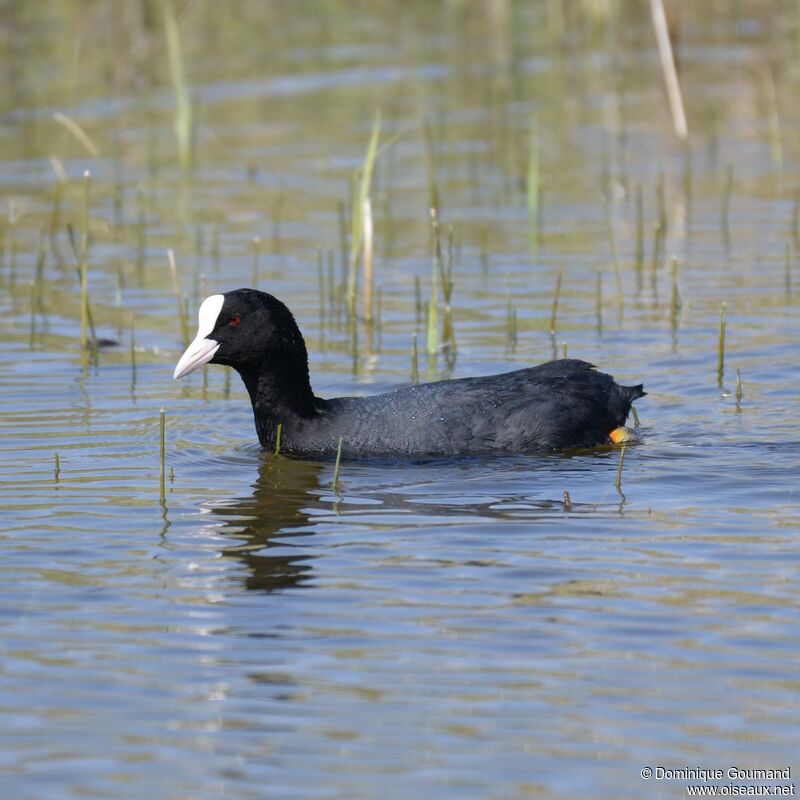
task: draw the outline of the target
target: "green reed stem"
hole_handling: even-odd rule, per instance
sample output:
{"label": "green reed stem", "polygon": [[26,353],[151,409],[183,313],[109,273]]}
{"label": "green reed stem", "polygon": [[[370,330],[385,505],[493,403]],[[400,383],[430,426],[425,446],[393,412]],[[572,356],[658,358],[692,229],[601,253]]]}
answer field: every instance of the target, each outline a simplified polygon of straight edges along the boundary
{"label": "green reed stem", "polygon": [[487,275],[489,268],[490,246],[490,231],[488,223],[483,222],[479,228],[480,236],[480,258],[482,273]]}
{"label": "green reed stem", "polygon": [[453,268],[453,230],[451,225],[448,229],[447,258],[443,258],[442,252],[440,230],[437,210],[431,207],[430,212],[434,241],[434,265],[438,267],[441,282],[444,306],[443,310],[442,341],[445,347],[455,349],[455,340],[451,302],[453,286],[452,272]]}
{"label": "green reed stem", "polygon": [[638,183],[636,191],[636,269],[640,282],[644,264],[645,248],[644,215],[643,191],[641,183]]}
{"label": "green reed stem", "polygon": [[429,207],[437,209],[440,207],[440,197],[438,183],[438,175],[437,154],[433,131],[428,112],[426,111],[423,116],[424,138],[425,138],[428,168],[429,186]]}
{"label": "green reed stem", "polygon": [[[518,337],[517,332],[517,327],[518,323],[516,310],[513,306],[511,288],[509,285],[507,292],[506,327],[507,341],[508,351],[515,352]],[[509,277],[509,283],[510,284],[510,275]]]}
{"label": "green reed stem", "polygon": [[28,342],[28,346],[33,350],[33,341],[36,336],[36,284],[31,280],[30,285],[31,324],[30,334]]}
{"label": "green reed stem", "polygon": [[777,101],[777,97],[772,66],[770,64],[766,71],[768,119],[768,127],[771,157],[773,169],[779,174],[783,168],[783,151],[781,127]]}
{"label": "green reed stem", "polygon": [[334,250],[328,247],[327,254],[327,304],[329,317],[332,321],[334,315],[336,299],[336,290],[334,256]]}
{"label": "green reed stem", "polygon": [[663,236],[666,235],[668,222],[667,217],[665,191],[665,177],[663,171],[659,173],[656,189],[656,194],[658,213],[658,222]]}
{"label": "green reed stem", "polygon": [[558,272],[551,309],[550,328],[550,333],[555,335],[556,329],[556,324],[558,307],[563,277],[564,269],[562,265]]}
{"label": "green reed stem", "polygon": [[659,263],[664,231],[659,221],[654,225],[653,238],[653,247],[651,259],[651,275],[655,275]]}
{"label": "green reed stem", "polygon": [[688,129],[681,90],[675,63],[672,45],[663,0],[650,0],[651,13],[659,54],[661,67],[666,87],[674,130],[679,140],[686,141],[688,137]]}
{"label": "green reed stem", "polygon": [[412,372],[411,376],[412,384],[416,385],[419,384],[418,348],[417,337],[417,332],[414,331],[412,341]]}
{"label": "green reed stem", "polygon": [[[87,292],[86,303],[86,314],[89,330],[93,355],[96,362],[97,358],[97,338]],[[70,223],[67,227],[68,236],[73,253],[77,263],[76,271],[79,282],[81,281],[81,256],[75,240],[75,233]]]}
{"label": "green reed stem", "polygon": [[358,259],[361,253],[364,234],[364,216],[363,212],[370,190],[372,175],[377,153],[380,130],[381,112],[377,112],[375,118],[364,161],[358,173],[358,190],[354,193],[351,221],[351,234],[350,261],[347,285],[348,316],[355,316]]}
{"label": "green reed stem", "polygon": [[35,334],[36,295],[36,285],[32,280],[29,285],[30,289],[30,320],[29,343],[30,349],[33,349]]}
{"label": "green reed stem", "polygon": [[792,292],[791,269],[791,261],[790,246],[787,242],[785,246],[784,269],[784,283],[786,296],[791,298]]}
{"label": "green reed stem", "polygon": [[431,281],[431,295],[428,308],[427,330],[426,349],[429,356],[435,355],[438,350],[438,287],[436,263],[434,259]]}
{"label": "green reed stem", "polygon": [[624,292],[622,282],[621,270],[618,255],[615,232],[614,231],[613,220],[609,209],[606,215],[608,234],[615,279],[615,283],[617,296],[617,301],[620,307],[624,307]]}
{"label": "green reed stem", "polygon": [[167,256],[171,275],[173,291],[178,308],[178,313],[182,339],[184,346],[187,347],[190,341],[189,334],[190,335],[187,309],[182,298],[178,276],[175,256],[172,249],[167,249]]}
{"label": "green reed stem", "polygon": [[454,237],[454,230],[452,225],[448,225],[447,238],[446,258],[444,262],[444,276],[445,276],[443,288],[445,289],[445,300],[448,306],[451,302],[454,284],[453,279],[453,267],[454,261],[453,257]]}
{"label": "green reed stem", "polygon": [[130,353],[132,386],[136,384],[137,371],[136,354],[135,331],[135,318],[131,315],[130,328]]}
{"label": "green reed stem", "polygon": [[734,168],[733,164],[728,164],[726,174],[726,178],[724,186],[722,200],[721,217],[723,236],[725,243],[728,244],[730,239],[729,218],[730,207],[733,187],[734,175]]}
{"label": "green reed stem", "polygon": [[677,279],[678,265],[678,258],[673,256],[671,264],[671,285],[670,308],[670,318],[673,331],[677,328],[677,323],[680,304],[680,297]]}
{"label": "green reed stem", "polygon": [[49,237],[51,250],[55,258],[60,262],[60,256],[56,236],[61,227],[61,207],[64,188],[66,180],[58,177],[54,187],[53,202],[49,224]]}
{"label": "green reed stem", "polygon": [[89,231],[89,214],[91,174],[87,169],[84,173],[84,197],[80,254],[81,314],[81,345],[84,350],[88,347],[88,255]]}
{"label": "green reed stem", "polygon": [[175,11],[171,0],[164,0],[163,7],[169,64],[170,76],[174,91],[176,104],[174,124],[180,167],[185,174],[192,168],[193,120],[191,98],[187,86],[184,74],[180,35]]}
{"label": "green reed stem", "polygon": [[737,378],[736,387],[736,398],[737,408],[741,403],[743,396],[743,390],[740,370],[741,369],[737,368],[736,373]]}
{"label": "green reed stem", "polygon": [[540,178],[539,167],[539,140],[538,121],[534,118],[532,126],[529,148],[529,155],[527,183],[528,217],[530,248],[535,255],[539,244],[539,212],[540,190],[539,182]]}
{"label": "green reed stem", "polygon": [[54,451],[54,479],[57,483],[59,481],[60,473],[60,460],[58,451]]}
{"label": "green reed stem", "polygon": [[100,154],[95,144],[81,126],[65,114],[61,112],[54,112],[53,117],[54,121],[61,125],[75,137],[84,147],[92,158],[97,158]]}
{"label": "green reed stem", "polygon": [[335,492],[338,487],[339,483],[340,467],[343,442],[343,436],[339,436],[338,440],[337,451],[334,470],[333,481],[333,488]]}
{"label": "green reed stem", "polygon": [[343,276],[346,274],[350,258],[349,253],[347,224],[347,204],[340,199],[337,203],[337,215],[339,231],[341,268]]}
{"label": "green reed stem", "polygon": [[220,264],[220,224],[219,220],[215,220],[212,227],[210,247],[209,248],[215,272],[218,272]]}
{"label": "green reed stem", "polygon": [[[9,281],[13,285],[16,279],[17,231],[18,214],[16,205],[13,201],[9,200],[8,207],[7,228],[5,232],[5,245],[9,255],[9,266],[10,276]],[[4,250],[0,250],[0,258],[4,254]]]}
{"label": "green reed stem", "polygon": [[277,427],[276,436],[276,441],[274,453],[276,456],[280,455],[281,450],[282,428],[282,423],[278,423]]}
{"label": "green reed stem", "polygon": [[376,292],[376,306],[375,317],[377,324],[377,330],[379,334],[379,347],[382,341],[382,334],[383,326],[382,322],[383,306],[382,293],[383,289],[379,286]]}
{"label": "green reed stem", "polygon": [[619,490],[621,486],[624,461],[626,447],[624,445],[620,451],[620,456],[616,476],[615,483],[615,487]]}
{"label": "green reed stem", "polygon": [[372,208],[369,195],[366,196],[362,210],[362,238],[363,248],[362,261],[364,278],[363,287],[363,311],[365,321],[370,324],[373,318],[374,268],[373,259],[373,229]]}
{"label": "green reed stem", "polygon": [[724,373],[725,348],[726,332],[726,302],[721,303],[720,313],[718,343],[718,362],[717,367],[718,385],[722,385]]}
{"label": "green reed stem", "polygon": [[683,146],[684,158],[684,168],[682,176],[682,185],[686,210],[686,217],[687,227],[691,220],[693,200],[693,160],[690,141],[687,139]]}
{"label": "green reed stem", "polygon": [[161,407],[160,412],[159,431],[160,429],[160,501],[163,505],[165,502],[165,418],[165,411],[164,407]]}
{"label": "green reed stem", "polygon": [[144,186],[140,183],[136,186],[137,206],[137,223],[136,228],[137,250],[137,266],[140,271],[143,269],[146,258],[147,239],[146,238],[146,199]]}
{"label": "green reed stem", "polygon": [[38,310],[42,311],[42,297],[44,274],[47,256],[47,251],[45,231],[43,226],[40,231],[35,273],[35,279],[37,294]]}

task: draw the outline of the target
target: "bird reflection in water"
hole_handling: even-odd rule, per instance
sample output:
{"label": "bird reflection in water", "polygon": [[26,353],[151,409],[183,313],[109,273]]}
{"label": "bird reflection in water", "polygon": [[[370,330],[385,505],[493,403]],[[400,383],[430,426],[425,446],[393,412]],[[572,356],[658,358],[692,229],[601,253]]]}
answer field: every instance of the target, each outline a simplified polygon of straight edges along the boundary
{"label": "bird reflection in water", "polygon": [[[311,585],[313,556],[298,538],[313,535],[312,521],[309,510],[321,503],[316,491],[320,485],[321,464],[265,455],[259,466],[259,474],[250,494],[218,504],[210,510],[225,522],[218,532],[236,542],[223,549],[223,556],[238,559],[246,565],[249,571],[245,584],[247,589],[271,592]],[[287,550],[294,549],[298,552],[287,554]]]}

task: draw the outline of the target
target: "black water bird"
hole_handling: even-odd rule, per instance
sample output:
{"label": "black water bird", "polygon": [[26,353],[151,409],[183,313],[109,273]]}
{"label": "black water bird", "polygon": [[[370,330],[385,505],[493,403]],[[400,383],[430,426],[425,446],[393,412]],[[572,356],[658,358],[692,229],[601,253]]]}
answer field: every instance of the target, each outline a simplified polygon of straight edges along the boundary
{"label": "black water bird", "polygon": [[344,457],[399,457],[444,456],[547,451],[590,447],[619,440],[633,400],[645,395],[641,385],[623,387],[585,361],[562,359],[502,374],[440,381],[407,387],[374,396],[324,399],[315,396],[310,384],[305,341],[289,309],[274,296],[254,289],[240,289],[207,297],[199,308],[198,334],[175,367],[174,378],[181,378],[208,362],[230,366],[240,373],[251,399],[259,441],[264,448],[275,449],[278,424],[281,428],[281,453],[309,458],[334,456],[341,436]]}

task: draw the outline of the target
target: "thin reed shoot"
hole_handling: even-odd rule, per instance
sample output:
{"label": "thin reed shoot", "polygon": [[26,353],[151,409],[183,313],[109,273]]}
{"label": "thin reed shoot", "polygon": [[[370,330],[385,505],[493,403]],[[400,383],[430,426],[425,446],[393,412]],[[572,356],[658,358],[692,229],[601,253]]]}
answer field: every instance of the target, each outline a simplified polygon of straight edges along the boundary
{"label": "thin reed shoot", "polygon": [[550,325],[549,329],[552,336],[556,331],[557,314],[564,271],[563,265],[559,270],[556,281],[551,309]]}
{"label": "thin reed shoot", "polygon": [[373,316],[373,282],[374,278],[373,269],[373,231],[372,208],[369,196],[367,194],[362,208],[363,252],[362,259],[364,275],[363,294],[363,314],[367,323],[371,323]]}
{"label": "thin reed shoot", "polygon": [[84,147],[90,155],[95,158],[99,157],[99,152],[95,144],[79,124],[62,112],[53,112],[53,119],[71,133]]}
{"label": "thin reed shoot", "polygon": [[334,469],[333,482],[333,487],[334,491],[338,491],[341,459],[343,443],[343,436],[339,436],[338,441],[336,457]]}
{"label": "thin reed shoot", "polygon": [[673,123],[673,127],[677,137],[682,141],[686,141],[688,137],[688,128],[680,85],[673,52],[663,0],[651,0],[650,5],[662,71],[666,86]]}
{"label": "thin reed shoot", "polygon": [[91,179],[91,173],[87,170],[83,173],[84,181],[84,198],[82,220],[80,255],[81,319],[81,345],[84,350],[88,348],[88,257],[89,235],[89,214]]}
{"label": "thin reed shoot", "polygon": [[130,351],[131,373],[131,378],[132,386],[135,386],[137,374],[136,351],[135,330],[135,321],[133,316],[131,316],[130,327]]}
{"label": "thin reed shoot", "polygon": [[736,399],[736,406],[737,410],[741,410],[741,403],[743,396],[743,389],[741,377],[741,373],[739,368],[737,368],[736,373],[736,391],[735,395]]}
{"label": "thin reed shoot", "polygon": [[185,174],[191,170],[193,159],[193,119],[191,99],[185,79],[179,29],[172,0],[164,0],[163,7],[170,75],[176,102],[174,125],[180,167]]}
{"label": "thin reed shoot", "polygon": [[427,111],[423,114],[423,124],[426,147],[428,169],[429,187],[429,207],[438,209],[440,206],[440,197],[438,181],[437,148],[429,115]]}
{"label": "thin reed shoot", "polygon": [[355,316],[356,296],[358,277],[357,273],[359,256],[362,250],[364,234],[364,216],[363,211],[369,194],[374,166],[377,154],[381,123],[380,112],[377,111],[363,164],[355,176],[358,181],[358,189],[354,194],[352,207],[351,224],[350,259],[347,283],[347,308],[349,317]]}
{"label": "thin reed shoot", "polygon": [[671,284],[670,307],[670,320],[673,331],[677,328],[678,316],[681,303],[677,279],[678,267],[678,258],[673,256],[671,264]]}
{"label": "thin reed shoot", "polygon": [[184,346],[188,346],[190,339],[190,335],[187,308],[182,296],[179,280],[177,272],[177,267],[174,253],[172,249],[168,249],[167,254],[171,275],[173,291],[176,300],[182,339]]}
{"label": "thin reed shoot", "polygon": [[641,278],[643,270],[645,253],[644,211],[643,192],[641,183],[638,183],[636,193],[636,259],[635,259],[638,284],[638,288],[641,289]]}
{"label": "thin reed shoot", "polygon": [[784,286],[787,297],[791,298],[792,292],[791,260],[790,246],[787,242],[785,246],[784,261]]}
{"label": "thin reed shoot", "polygon": [[435,258],[431,278],[431,294],[428,307],[426,347],[428,355],[432,356],[436,354],[438,350],[438,284]]}
{"label": "thin reed shoot", "polygon": [[614,271],[617,300],[621,308],[624,307],[624,293],[620,266],[613,221],[609,208],[606,214],[607,227],[609,239],[609,243]]}
{"label": "thin reed shoot", "polygon": [[784,159],[780,117],[778,109],[777,96],[772,65],[770,63],[766,70],[766,92],[768,113],[767,117],[771,159],[773,168],[779,176],[783,169]]}
{"label": "thin reed shoot", "polygon": [[36,303],[36,285],[33,281],[29,282],[30,296],[30,318],[29,341],[29,346],[31,350],[33,348],[35,337]]}
{"label": "thin reed shoot", "polygon": [[160,408],[159,423],[160,449],[160,501],[162,505],[165,503],[165,420],[165,410],[163,406]]}
{"label": "thin reed shoot", "polygon": [[539,243],[539,212],[540,190],[539,182],[540,178],[539,169],[539,139],[538,122],[534,118],[530,137],[527,182],[528,215],[529,237],[531,251],[536,254]]}
{"label": "thin reed shoot", "polygon": [[620,491],[622,480],[622,474],[624,462],[626,448],[627,447],[623,446],[620,451],[620,456],[618,464],[615,481],[615,487]]}
{"label": "thin reed shoot", "polygon": [[726,177],[723,191],[721,213],[721,220],[724,244],[729,247],[730,241],[729,217],[734,178],[734,168],[733,164],[728,164],[726,172]]}
{"label": "thin reed shoot", "polygon": [[724,375],[725,348],[726,340],[726,310],[727,304],[723,302],[720,308],[718,343],[717,376],[719,386],[721,387]]}

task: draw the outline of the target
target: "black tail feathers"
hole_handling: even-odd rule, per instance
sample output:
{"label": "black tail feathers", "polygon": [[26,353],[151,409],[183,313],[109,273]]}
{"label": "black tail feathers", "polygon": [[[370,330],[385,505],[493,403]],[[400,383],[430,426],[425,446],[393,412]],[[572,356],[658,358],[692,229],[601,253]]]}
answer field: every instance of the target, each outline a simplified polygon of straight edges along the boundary
{"label": "black tail feathers", "polygon": [[615,387],[616,391],[612,393],[612,397],[609,406],[609,408],[617,425],[624,425],[630,411],[633,401],[646,395],[642,384],[634,386],[622,386],[616,383]]}
{"label": "black tail feathers", "polygon": [[647,393],[643,389],[643,384],[639,384],[635,386],[621,386],[620,388],[624,393],[629,401],[632,402],[635,400],[647,395]]}

